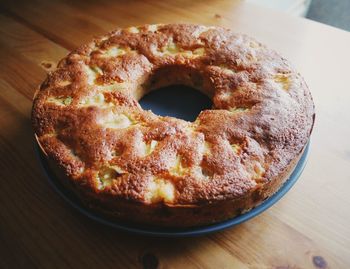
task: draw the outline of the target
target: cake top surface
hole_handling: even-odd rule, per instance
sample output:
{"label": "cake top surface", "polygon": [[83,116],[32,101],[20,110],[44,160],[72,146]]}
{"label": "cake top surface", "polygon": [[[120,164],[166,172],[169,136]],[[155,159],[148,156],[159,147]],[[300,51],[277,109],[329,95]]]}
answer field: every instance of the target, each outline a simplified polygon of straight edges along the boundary
{"label": "cake top surface", "polygon": [[[286,60],[273,51],[251,38],[220,27],[183,24],[163,25],[148,25],[117,30],[98,38],[72,52],[59,63],[56,70],[50,73],[38,91],[33,104],[32,118],[37,140],[48,157],[54,160],[80,190],[95,196],[120,198],[145,203],[164,203],[171,206],[204,203],[241,197],[262,186],[281,173],[290,162],[299,155],[309,139],[314,119],[314,105],[309,91],[303,79]],[[184,84],[201,90],[213,100],[213,108],[201,112],[193,123],[170,117],[163,117],[142,109],[137,101],[150,90],[172,84]]]}

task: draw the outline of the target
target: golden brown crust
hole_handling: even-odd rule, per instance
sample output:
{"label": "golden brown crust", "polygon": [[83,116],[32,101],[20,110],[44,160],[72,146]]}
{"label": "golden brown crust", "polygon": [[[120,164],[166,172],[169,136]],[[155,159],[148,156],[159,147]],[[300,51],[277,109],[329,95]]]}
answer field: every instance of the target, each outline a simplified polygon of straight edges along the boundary
{"label": "golden brown crust", "polygon": [[[148,25],[115,31],[75,50],[60,62],[56,71],[50,74],[35,97],[32,114],[33,126],[39,142],[44,151],[67,176],[71,187],[81,198],[102,211],[117,212],[121,218],[173,226],[176,217],[195,216],[181,223],[186,226],[204,224],[234,216],[240,210],[251,208],[276,191],[286,179],[285,173],[290,171],[308,141],[314,121],[314,105],[309,91],[302,77],[279,55],[247,36],[235,34],[225,28],[180,24],[165,25]],[[179,119],[158,116],[141,108],[137,101],[150,90],[174,83],[182,83],[199,89],[213,99],[213,109],[202,111],[195,122],[187,122]],[[120,212],[130,212],[130,208],[139,213],[128,216]],[[209,215],[214,207],[218,216]],[[154,213],[160,209],[167,214]]]}

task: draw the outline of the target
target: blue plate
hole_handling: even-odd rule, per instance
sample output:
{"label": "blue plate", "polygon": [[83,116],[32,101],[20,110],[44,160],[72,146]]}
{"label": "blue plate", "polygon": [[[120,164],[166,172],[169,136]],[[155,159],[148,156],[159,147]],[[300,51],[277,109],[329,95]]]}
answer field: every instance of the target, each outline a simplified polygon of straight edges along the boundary
{"label": "blue plate", "polygon": [[[309,143],[306,147],[302,156],[290,177],[281,188],[278,192],[250,211],[241,215],[226,221],[210,225],[186,229],[172,228],[165,228],[150,226],[125,223],[109,219],[83,206],[75,196],[62,186],[60,182],[50,168],[45,157],[37,145],[37,152],[42,167],[49,181],[55,190],[72,206],[88,217],[103,224],[110,226],[122,231],[149,236],[166,237],[180,237],[197,236],[215,232],[232,227],[248,220],[258,215],[270,207],[286,194],[299,178],[306,164],[306,161],[309,150]],[[194,121],[199,113],[205,109],[209,109],[212,104],[210,99],[199,92],[187,87],[175,85],[151,92],[139,101],[144,110],[151,109],[154,113],[164,116],[171,116],[183,119],[189,121]]]}

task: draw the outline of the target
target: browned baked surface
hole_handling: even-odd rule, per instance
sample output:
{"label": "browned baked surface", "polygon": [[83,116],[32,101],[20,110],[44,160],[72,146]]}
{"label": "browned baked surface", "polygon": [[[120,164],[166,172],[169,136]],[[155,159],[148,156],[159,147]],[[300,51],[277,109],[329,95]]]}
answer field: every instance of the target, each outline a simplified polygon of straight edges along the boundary
{"label": "browned baked surface", "polygon": [[[32,114],[33,125],[39,144],[57,168],[66,174],[62,179],[82,200],[101,211],[124,219],[170,226],[188,226],[210,223],[231,217],[254,206],[276,191],[285,180],[308,141],[314,121],[314,105],[309,91],[303,79],[283,57],[247,36],[235,34],[225,28],[178,24],[166,25],[149,25],[117,30],[75,50],[60,62],[56,70],[48,76],[35,97]],[[174,83],[192,86],[202,91],[213,99],[213,109],[202,111],[194,123],[174,118],[158,116],[141,108],[137,101],[150,90]],[[226,209],[214,212],[220,207]]]}

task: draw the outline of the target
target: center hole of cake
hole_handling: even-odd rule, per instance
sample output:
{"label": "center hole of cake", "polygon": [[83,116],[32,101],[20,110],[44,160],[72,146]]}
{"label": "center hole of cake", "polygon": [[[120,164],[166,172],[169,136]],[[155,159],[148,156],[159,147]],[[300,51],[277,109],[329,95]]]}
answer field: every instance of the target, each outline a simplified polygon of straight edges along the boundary
{"label": "center hole of cake", "polygon": [[212,102],[210,98],[206,95],[199,91],[193,88],[187,86],[181,85],[173,85],[171,86],[163,87],[152,91],[146,95],[139,101],[141,105],[144,110],[150,110],[154,113],[161,116],[169,116],[182,119],[188,121],[195,121],[200,112],[204,110],[212,108]]}

